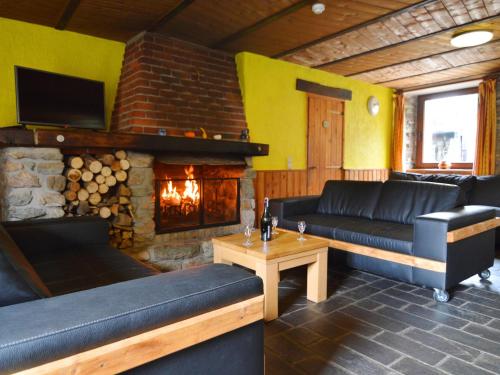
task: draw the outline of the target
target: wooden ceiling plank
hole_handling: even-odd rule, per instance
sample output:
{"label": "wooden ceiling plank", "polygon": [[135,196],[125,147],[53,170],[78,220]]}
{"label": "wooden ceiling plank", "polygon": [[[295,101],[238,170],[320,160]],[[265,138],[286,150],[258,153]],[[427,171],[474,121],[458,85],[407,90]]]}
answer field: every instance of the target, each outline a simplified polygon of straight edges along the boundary
{"label": "wooden ceiling plank", "polygon": [[356,55],[354,55],[327,63],[322,64],[314,66],[314,68],[324,68],[337,63],[348,60],[357,58],[361,56],[377,52],[391,48],[395,48],[410,43],[423,40],[434,37],[441,34],[455,30],[461,28],[474,25],[480,23],[491,21],[499,18],[499,15],[495,15],[478,21],[472,21],[466,24],[459,25],[433,33],[428,34],[415,38],[391,45],[382,47],[368,51],[363,52]]}
{"label": "wooden ceiling plank", "polygon": [[148,28],[148,31],[154,32],[164,27],[173,19],[195,1],[193,0],[181,0],[177,6],[170,10],[159,18],[155,23]]}
{"label": "wooden ceiling plank", "polygon": [[464,4],[468,10],[470,15],[472,19],[476,20],[488,17],[488,13],[486,9],[485,5],[482,0],[464,0]]}
{"label": "wooden ceiling plank", "polygon": [[[346,77],[353,77],[359,79],[361,75],[364,75],[369,73],[383,71],[388,68],[392,68],[411,63],[419,61],[423,59],[430,58],[438,57],[440,56],[445,58],[449,55],[457,52],[466,51],[474,51],[478,49],[478,46],[474,46],[470,47],[465,47],[448,52],[445,53],[441,52],[424,57],[420,57],[404,61],[400,61],[375,69],[368,69],[368,70],[350,74],[347,74]],[[493,45],[500,44],[500,40],[496,39],[498,40],[493,40],[479,47],[488,48]]]}
{"label": "wooden ceiling plank", "polygon": [[485,6],[490,16],[493,15],[500,13],[500,2],[497,0],[483,0]]}
{"label": "wooden ceiling plank", "polygon": [[411,13],[405,13],[397,16],[396,19],[406,28],[412,33],[414,37],[419,37],[428,34],[427,30],[425,30],[422,26]]}
{"label": "wooden ceiling plank", "polygon": [[310,0],[301,0],[294,4],[259,21],[253,24],[238,31],[231,35],[215,43],[210,47],[215,48],[220,48],[225,45],[235,41],[275,21],[285,16],[293,13],[301,9],[305,6],[310,4]]}
{"label": "wooden ceiling plank", "polygon": [[436,22],[432,16],[427,10],[425,7],[424,8],[420,8],[415,10],[411,12],[412,15],[428,33],[432,33],[441,30],[441,29],[440,25]]}
{"label": "wooden ceiling plank", "polygon": [[[428,80],[433,78],[428,78],[432,75],[436,76],[439,74],[441,75],[449,71],[460,69],[460,71],[463,71],[469,67],[473,66],[477,66],[480,64],[484,64],[496,62],[500,62],[500,58],[496,58],[490,59],[478,62],[474,62],[465,64],[460,66],[447,68],[441,70],[437,70],[430,72],[421,73],[405,77],[401,79],[382,82],[379,82],[379,84],[395,88],[394,85],[396,82],[409,81],[418,77],[423,77],[427,76]],[[493,71],[495,68],[493,65]],[[497,68],[498,70],[498,65]]]}
{"label": "wooden ceiling plank", "polygon": [[457,25],[453,18],[448,11],[444,4],[440,2],[435,3],[426,5],[425,7],[439,26],[443,28],[449,28]]}
{"label": "wooden ceiling plank", "polygon": [[293,54],[299,51],[315,45],[335,38],[340,36],[376,23],[386,20],[398,15],[426,5],[435,1],[436,0],[425,0],[420,2],[383,15],[363,23],[355,25],[351,27],[347,28],[335,33],[324,36],[315,40],[310,41],[304,44],[285,51],[279,53],[272,56],[274,58],[280,58],[289,55]]}
{"label": "wooden ceiling plank", "polygon": [[80,0],[68,0],[64,9],[56,25],[55,26],[56,29],[60,30],[64,30],[69,22],[71,18],[80,4]]}
{"label": "wooden ceiling plank", "polygon": [[447,8],[457,24],[465,24],[471,22],[472,20],[465,6],[461,0],[442,0],[446,8]]}

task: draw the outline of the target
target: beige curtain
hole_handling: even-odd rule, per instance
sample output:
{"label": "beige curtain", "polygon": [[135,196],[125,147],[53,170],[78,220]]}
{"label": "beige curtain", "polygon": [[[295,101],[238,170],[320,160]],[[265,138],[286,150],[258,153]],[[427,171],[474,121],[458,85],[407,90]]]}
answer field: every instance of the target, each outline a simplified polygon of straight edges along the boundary
{"label": "beige curtain", "polygon": [[403,171],[403,144],[404,122],[404,113],[405,99],[402,93],[396,93],[394,96],[394,124],[393,137],[391,159],[391,167],[393,171]]}
{"label": "beige curtain", "polygon": [[496,79],[485,79],[479,86],[478,122],[477,138],[476,145],[476,154],[474,166],[474,174],[479,175],[489,175],[495,173],[496,143]]}

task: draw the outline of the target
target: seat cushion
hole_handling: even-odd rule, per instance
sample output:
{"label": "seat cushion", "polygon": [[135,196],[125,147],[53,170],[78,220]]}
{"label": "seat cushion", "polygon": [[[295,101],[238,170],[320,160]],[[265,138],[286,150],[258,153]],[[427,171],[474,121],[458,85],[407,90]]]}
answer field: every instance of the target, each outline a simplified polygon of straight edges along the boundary
{"label": "seat cushion", "polygon": [[85,248],[77,248],[57,249],[52,252],[47,252],[44,259],[38,258],[34,261],[33,265],[46,285],[54,295],[60,295],[134,279],[150,276],[159,273],[153,269],[112,247],[105,245],[96,245]]}
{"label": "seat cushion", "polygon": [[456,207],[460,191],[459,187],[455,185],[413,181],[406,181],[388,180],[383,185],[381,195],[373,215],[373,218],[378,220],[395,222],[403,224],[413,224],[417,216],[440,211],[445,211]]}
{"label": "seat cushion", "polygon": [[500,207],[500,175],[494,175],[492,176],[477,176],[475,185],[471,195],[470,204],[473,205],[483,205]]}
{"label": "seat cushion", "polygon": [[476,176],[449,175],[432,174],[428,175],[422,175],[420,180],[422,181],[440,183],[447,184],[456,185],[460,187],[460,194],[458,200],[458,205],[464,205],[468,204],[471,198],[472,194],[476,181]]}
{"label": "seat cushion", "polygon": [[297,222],[302,220],[306,222],[306,233],[327,238],[333,238],[333,233],[334,229],[343,223],[350,221],[353,218],[349,217],[339,216],[324,214],[309,214],[305,215],[300,215],[287,217],[280,224],[283,228],[297,231]]}
{"label": "seat cushion", "polygon": [[4,228],[0,224],[0,306],[4,306],[28,301],[51,296],[51,294],[36,272]]}
{"label": "seat cushion", "polygon": [[328,181],[325,185],[319,201],[318,209],[317,213],[322,214],[327,214],[369,218],[373,218],[373,213],[378,201],[382,187],[382,182],[348,181]]}
{"label": "seat cushion", "polygon": [[411,255],[413,243],[413,225],[402,224],[393,222],[382,221],[357,218],[354,218],[341,224],[333,231],[333,238],[337,240],[381,249],[388,250]]}

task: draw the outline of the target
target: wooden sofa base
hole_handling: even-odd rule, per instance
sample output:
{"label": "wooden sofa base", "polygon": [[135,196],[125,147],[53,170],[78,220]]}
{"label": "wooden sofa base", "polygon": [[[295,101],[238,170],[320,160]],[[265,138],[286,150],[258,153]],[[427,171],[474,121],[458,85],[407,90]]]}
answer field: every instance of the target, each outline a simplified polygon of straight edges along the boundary
{"label": "wooden sofa base", "polygon": [[[446,262],[439,261],[395,252],[382,249],[355,244],[348,242],[330,239],[319,236],[312,236],[315,237],[325,239],[329,241],[329,247],[336,249],[370,257],[388,261],[413,267],[430,271],[444,273],[446,272]],[[451,231],[447,233],[447,243],[454,243],[464,239],[496,228],[500,226],[500,217],[496,217],[488,220]],[[279,229],[284,231],[295,232],[284,229]]]}
{"label": "wooden sofa base", "polygon": [[16,374],[36,375],[53,374],[90,374],[95,375],[114,374],[128,370],[224,334],[263,319],[263,310],[264,295],[246,300],[144,333],[68,357],[41,365]]}

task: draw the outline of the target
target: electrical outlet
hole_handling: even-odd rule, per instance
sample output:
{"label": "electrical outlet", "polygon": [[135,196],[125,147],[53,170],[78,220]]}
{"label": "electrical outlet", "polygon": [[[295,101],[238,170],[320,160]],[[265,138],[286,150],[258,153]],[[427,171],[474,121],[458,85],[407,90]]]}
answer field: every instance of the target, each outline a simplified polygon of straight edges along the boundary
{"label": "electrical outlet", "polygon": [[293,169],[293,161],[292,156],[288,156],[287,159],[287,168],[289,169]]}

